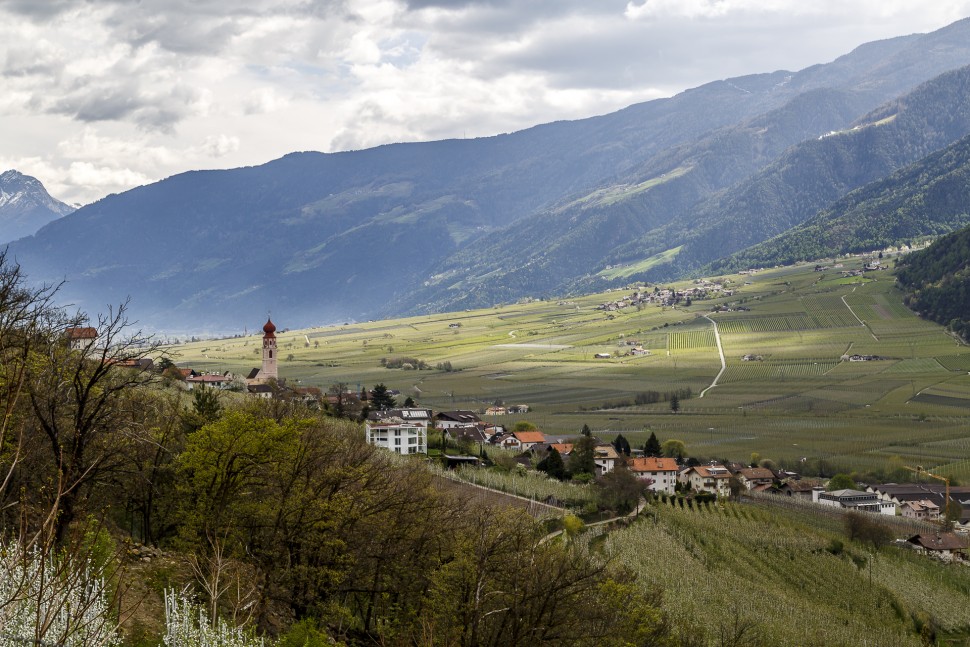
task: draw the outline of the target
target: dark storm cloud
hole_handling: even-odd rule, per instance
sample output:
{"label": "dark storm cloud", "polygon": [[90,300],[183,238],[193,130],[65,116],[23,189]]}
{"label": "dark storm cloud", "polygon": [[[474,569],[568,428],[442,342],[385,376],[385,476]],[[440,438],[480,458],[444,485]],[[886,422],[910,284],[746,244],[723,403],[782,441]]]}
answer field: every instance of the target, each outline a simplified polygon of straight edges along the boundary
{"label": "dark storm cloud", "polygon": [[191,113],[193,103],[198,100],[198,93],[185,85],[176,84],[168,88],[145,88],[131,78],[117,81],[89,78],[80,78],[73,84],[73,88],[58,99],[49,103],[42,99],[35,100],[35,104],[48,113],[65,115],[82,122],[129,121],[146,130],[170,131],[182,118]]}
{"label": "dark storm cloud", "polygon": [[77,6],[77,0],[0,0],[0,10],[6,11],[21,16],[38,20],[44,20],[55,16],[73,7]]}

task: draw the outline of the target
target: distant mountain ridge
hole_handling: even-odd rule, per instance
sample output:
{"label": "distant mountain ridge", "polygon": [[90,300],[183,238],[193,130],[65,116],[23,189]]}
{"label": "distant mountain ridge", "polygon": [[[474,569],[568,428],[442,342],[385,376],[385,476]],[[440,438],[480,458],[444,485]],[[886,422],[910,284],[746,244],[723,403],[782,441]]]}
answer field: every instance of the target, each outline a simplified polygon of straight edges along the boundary
{"label": "distant mountain ridge", "polygon": [[0,174],[0,245],[35,233],[45,225],[54,220],[74,211],[75,208],[51,197],[41,182],[33,177],[25,175],[15,170],[9,170]]}
{"label": "distant mountain ridge", "polygon": [[[260,166],[222,171],[190,172],[104,199],[52,223],[10,248],[31,278],[40,281],[68,280],[63,297],[93,312],[132,296],[132,314],[153,329],[236,332],[267,308],[290,327],[464,307],[600,287],[646,278],[669,278],[798,224],[850,190],[959,138],[953,132],[880,158],[866,171],[843,177],[810,151],[828,150],[830,137],[819,141],[820,134],[847,129],[871,112],[944,72],[970,64],[970,19],[934,32],[866,44],[831,63],[793,73],[781,71],[713,82],[667,99],[638,104],[612,114],[571,122],[557,122],[490,138],[392,145],[341,154],[294,153]],[[784,196],[800,172],[785,165],[816,162],[815,175],[833,180],[790,213],[744,220],[737,206],[770,185],[769,195]],[[726,238],[721,219],[752,230],[752,221],[765,224],[761,237]],[[922,107],[906,105],[896,111],[917,121]],[[799,189],[805,197],[814,190],[810,181]],[[863,147],[844,159],[860,160]]]}

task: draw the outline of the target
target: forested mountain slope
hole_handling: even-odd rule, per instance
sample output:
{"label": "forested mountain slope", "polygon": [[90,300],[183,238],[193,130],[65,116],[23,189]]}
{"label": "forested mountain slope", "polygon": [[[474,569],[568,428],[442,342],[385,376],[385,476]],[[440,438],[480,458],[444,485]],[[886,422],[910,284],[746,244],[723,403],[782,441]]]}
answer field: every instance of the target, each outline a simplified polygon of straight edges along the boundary
{"label": "forested mountain slope", "polygon": [[897,274],[898,281],[910,291],[905,302],[922,316],[947,326],[966,340],[970,338],[970,228],[965,228],[936,241],[924,250],[910,254],[901,261]]}
{"label": "forested mountain slope", "polygon": [[[857,120],[853,126],[804,139],[762,170],[705,199],[728,176],[758,154],[750,145],[772,139],[772,132],[798,132],[791,122],[817,127],[839,102],[839,95],[824,94],[825,101],[800,101],[734,128],[715,132],[698,143],[669,152],[666,165],[651,166],[647,180],[590,194],[565,206],[521,221],[516,227],[437,269],[436,275],[415,300],[420,305],[428,298],[437,309],[485,304],[515,297],[512,285],[530,285],[538,296],[565,284],[574,290],[590,290],[633,279],[669,279],[798,225],[851,190],[874,181],[970,133],[970,71],[969,67],[942,74],[902,97],[889,102]],[[500,257],[501,249],[514,253]]]}
{"label": "forested mountain slope", "polygon": [[877,250],[910,243],[915,239],[949,233],[970,224],[970,137],[965,137],[956,143],[932,154],[884,179],[872,183],[849,194],[804,223],[783,234],[713,264],[709,270],[715,272],[816,259],[832,255]]}

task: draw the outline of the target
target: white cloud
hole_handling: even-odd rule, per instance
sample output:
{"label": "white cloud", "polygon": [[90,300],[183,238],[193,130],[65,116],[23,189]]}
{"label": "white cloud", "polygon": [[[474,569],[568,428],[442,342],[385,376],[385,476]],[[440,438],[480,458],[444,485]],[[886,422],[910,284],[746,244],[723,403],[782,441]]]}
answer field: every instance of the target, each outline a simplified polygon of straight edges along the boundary
{"label": "white cloud", "polygon": [[139,0],[48,0],[5,0],[0,3],[0,116],[6,165],[38,176],[59,197],[81,202],[190,169],[258,164],[294,150],[338,150],[420,139],[490,135],[554,120],[599,114],[727,76],[828,62],[867,40],[938,28],[970,13],[970,0],[943,0],[931,3],[908,0],[798,0],[481,0]]}

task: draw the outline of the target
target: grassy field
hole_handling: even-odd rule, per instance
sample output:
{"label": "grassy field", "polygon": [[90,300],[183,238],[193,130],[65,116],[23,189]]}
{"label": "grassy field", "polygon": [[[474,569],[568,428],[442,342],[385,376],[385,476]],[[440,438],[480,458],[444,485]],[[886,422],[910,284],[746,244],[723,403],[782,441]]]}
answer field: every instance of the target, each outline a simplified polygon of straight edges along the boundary
{"label": "grassy field", "polygon": [[[561,300],[498,305],[491,309],[279,332],[280,373],[289,383],[327,387],[339,382],[356,389],[381,383],[438,410],[465,408],[480,410],[496,402],[530,405],[529,415],[497,417],[502,424],[527,419],[554,437],[576,434],[585,423],[603,438],[621,432],[637,446],[654,430],[660,439],[680,438],[694,456],[748,460],[752,452],[794,466],[826,465],[830,469],[881,470],[919,464],[968,481],[970,473],[970,349],[905,308],[890,271],[871,272],[861,277],[844,277],[838,269],[815,273],[811,264],[722,277],[734,295],[694,301],[690,307],[631,306],[609,314],[595,306],[632,293],[633,289]],[[194,342],[174,347],[179,365],[200,370],[246,372],[260,363],[260,336]],[[693,393],[674,415],[666,401],[637,405],[637,394],[666,393],[686,389]],[[731,306],[731,312],[714,312],[727,366],[716,387],[697,397],[721,370],[713,327],[705,317],[717,306]],[[427,370],[387,369],[381,358],[413,357],[433,367]],[[634,341],[651,353],[646,356],[626,355]],[[876,356],[874,361],[847,361],[852,354]],[[847,259],[844,270],[862,266],[862,259]],[[448,361],[455,371],[434,368]],[[257,330],[261,320],[248,323]]]}

